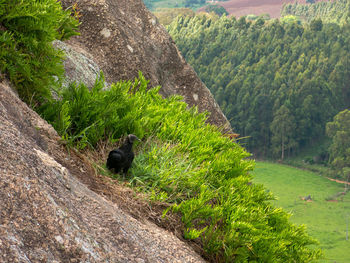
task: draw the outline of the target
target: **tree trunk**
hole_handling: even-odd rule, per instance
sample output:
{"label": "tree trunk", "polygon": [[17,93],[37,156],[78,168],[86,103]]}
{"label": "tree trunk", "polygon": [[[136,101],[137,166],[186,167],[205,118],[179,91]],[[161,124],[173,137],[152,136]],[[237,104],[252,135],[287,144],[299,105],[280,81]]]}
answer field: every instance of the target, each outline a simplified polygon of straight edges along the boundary
{"label": "tree trunk", "polygon": [[282,162],[284,159],[284,137],[282,137],[282,141],[281,150],[282,151],[281,156]]}

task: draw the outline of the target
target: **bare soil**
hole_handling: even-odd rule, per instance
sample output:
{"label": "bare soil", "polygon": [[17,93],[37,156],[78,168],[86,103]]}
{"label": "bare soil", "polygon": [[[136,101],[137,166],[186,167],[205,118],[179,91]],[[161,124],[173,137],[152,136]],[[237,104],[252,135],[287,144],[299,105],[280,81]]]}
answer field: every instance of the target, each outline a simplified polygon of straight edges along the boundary
{"label": "bare soil", "polygon": [[327,179],[332,180],[330,181],[334,181],[338,183],[350,185],[350,182],[340,180],[327,177]]}

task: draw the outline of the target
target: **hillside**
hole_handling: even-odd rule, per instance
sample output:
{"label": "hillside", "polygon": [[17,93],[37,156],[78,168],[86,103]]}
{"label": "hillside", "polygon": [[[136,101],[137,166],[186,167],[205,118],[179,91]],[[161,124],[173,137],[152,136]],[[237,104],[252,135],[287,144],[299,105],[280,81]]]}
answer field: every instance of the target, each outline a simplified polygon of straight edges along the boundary
{"label": "hillside", "polygon": [[[62,42],[77,34],[77,18],[82,18],[81,12],[93,14],[95,6],[87,4],[87,8],[78,10],[76,5],[63,10],[60,2],[53,0],[12,1],[3,0],[0,12],[0,67],[1,71],[0,106],[0,148],[2,153],[0,181],[2,201],[0,205],[1,221],[1,261],[8,262],[38,261],[71,262],[202,262],[201,258],[187,244],[191,244],[207,260],[214,262],[245,262],[250,261],[273,262],[309,262],[320,257],[323,253],[316,247],[309,246],[316,243],[304,230],[288,221],[288,214],[270,204],[271,196],[262,186],[250,183],[253,163],[245,149],[238,144],[232,136],[222,133],[222,128],[209,123],[207,113],[200,113],[196,107],[189,107],[180,96],[161,97],[160,87],[152,87],[140,71],[134,80],[122,80],[107,84],[102,71],[93,85],[68,81],[68,86],[64,86],[63,52],[53,47],[53,41],[65,50],[72,48],[83,49],[82,42],[89,46],[90,53],[68,53],[78,60],[85,61],[79,71],[91,66],[91,73],[106,65],[92,62],[88,55],[97,51],[87,44],[95,43],[84,36],[89,25],[83,27],[80,43],[75,36],[68,49]],[[121,144],[127,134],[134,134],[143,140],[135,147],[136,155],[132,168],[125,178],[106,169],[105,161],[109,151]],[[101,2],[97,14],[102,16],[97,22],[105,23],[102,14],[109,16],[108,6],[124,15],[129,11],[136,11],[136,7],[120,0],[121,7],[116,9],[115,2]],[[146,220],[148,218],[172,231],[167,233]],[[20,97],[40,114],[42,118],[18,98]],[[102,30],[102,37],[109,39],[108,30]],[[65,63],[69,70],[74,70],[74,64]],[[184,244],[179,238],[192,241]],[[134,50],[129,44],[128,51]]]}
{"label": "hillside", "polygon": [[335,1],[320,1],[316,3],[309,5],[302,5],[297,3],[293,3],[285,5],[282,11],[282,16],[288,15],[292,15],[297,17],[304,21],[310,22],[314,19],[322,19],[322,21],[329,23],[335,23],[342,24],[349,21],[349,14],[350,6],[349,1],[345,0],[339,0]]}
{"label": "hillside", "polygon": [[[245,141],[246,147],[258,156],[284,159],[285,155],[296,153],[301,149],[317,143],[325,136],[325,126],[338,112],[350,106],[350,97],[348,82],[350,77],[349,58],[349,26],[324,23],[320,20],[315,20],[309,24],[300,24],[296,21],[267,21],[261,18],[253,22],[244,18],[224,17],[218,18],[199,15],[193,17],[179,17],[167,27],[184,56],[213,93],[237,133],[250,138]],[[320,159],[324,158],[325,154],[319,151]]]}

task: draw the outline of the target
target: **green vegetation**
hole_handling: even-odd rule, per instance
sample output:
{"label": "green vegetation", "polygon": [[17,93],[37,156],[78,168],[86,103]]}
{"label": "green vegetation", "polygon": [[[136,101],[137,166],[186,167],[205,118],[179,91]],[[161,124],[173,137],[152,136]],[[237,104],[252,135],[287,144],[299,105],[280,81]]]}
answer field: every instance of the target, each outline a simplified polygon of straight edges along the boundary
{"label": "green vegetation", "polygon": [[280,209],[276,209],[267,201],[272,198],[262,187],[249,184],[251,178],[248,173],[252,168],[252,161],[245,159],[249,155],[243,148],[220,133],[217,127],[205,124],[206,115],[197,113],[196,107],[186,110],[187,106],[178,96],[162,99],[158,92],[159,87],[147,90],[147,82],[140,73],[140,77],[133,82],[121,82],[114,84],[110,90],[103,90],[103,77],[99,80],[91,91],[84,85],[72,85],[60,94],[61,99],[43,108],[43,116],[50,121],[66,140],[79,148],[93,147],[101,140],[115,140],[125,133],[133,133],[147,141],[139,149],[132,172],[131,183],[140,190],[149,193],[150,199],[168,202],[171,206],[171,211],[181,213],[185,229],[184,236],[189,239],[198,239],[202,244],[208,258],[213,261],[238,262],[254,261],[271,262],[307,262],[320,256],[319,251],[307,247],[315,242],[306,235],[303,227],[296,227],[288,222],[288,215]]}
{"label": "green vegetation", "polygon": [[[207,5],[207,4],[206,0],[175,0],[177,1],[171,0],[143,0],[147,8],[151,10],[152,11],[154,11],[159,8],[183,8],[183,7],[187,8],[196,9],[201,7]],[[228,1],[226,0],[218,0],[221,1]]]}
{"label": "green vegetation", "polygon": [[322,1],[315,3],[312,1],[308,1],[314,3],[309,5],[301,4],[296,2],[292,4],[286,4],[283,8],[281,14],[282,16],[291,15],[296,16],[305,21],[310,22],[315,19],[322,19],[323,22],[334,23],[339,23],[341,24],[349,22],[350,6],[350,2],[347,0],[338,0],[334,1]]}
{"label": "green vegetation", "polygon": [[328,151],[330,143],[329,137],[324,139],[325,140],[318,141],[314,144],[309,147],[302,149],[297,155],[286,158],[283,162],[285,164],[303,169],[314,172],[322,176],[330,176],[329,165],[328,167],[329,155]]}
{"label": "green vegetation", "polygon": [[280,158],[284,158],[297,153],[304,148],[314,145],[325,137],[325,125],[339,112],[350,106],[350,95],[346,79],[350,78],[349,56],[350,36],[350,25],[325,24],[320,20],[314,20],[308,25],[302,25],[292,18],[281,22],[277,20],[269,21],[260,18],[251,23],[243,17],[239,19],[224,17],[218,18],[199,15],[194,17],[178,17],[168,26],[168,30],[174,39],[181,52],[212,92],[237,133],[244,137],[251,136],[246,142],[247,148],[258,156]]}
{"label": "green vegetation", "polygon": [[205,5],[205,1],[202,1],[202,3],[188,3],[187,0],[176,0],[178,1],[170,0],[144,0],[146,7],[152,11],[153,11],[159,8],[185,8],[183,7],[197,8],[202,6]]}
{"label": "green vegetation", "polygon": [[58,85],[63,72],[62,60],[63,54],[52,47],[52,41],[56,39],[64,40],[75,34],[78,26],[78,22],[75,18],[70,16],[71,10],[63,11],[61,7],[60,2],[51,0],[33,0],[29,1],[13,0],[0,0],[0,72],[5,73],[16,87],[21,98],[28,103],[35,102],[51,97],[50,88]]}
{"label": "green vegetation", "polygon": [[[249,154],[237,143],[222,135],[217,127],[205,123],[207,117],[205,113],[199,114],[196,108],[188,109],[180,96],[174,96],[164,99],[158,94],[159,87],[149,89],[148,82],[141,74],[133,81],[115,83],[109,90],[103,90],[104,79],[102,74],[91,91],[83,84],[73,84],[62,90],[56,89],[58,100],[49,100],[51,90],[59,85],[54,76],[60,76],[62,54],[52,49],[51,41],[55,39],[64,39],[75,33],[78,22],[67,13],[62,11],[57,0],[35,1],[0,1],[2,7],[0,15],[2,41],[0,47],[1,73],[6,73],[18,89],[23,98],[28,101],[33,97],[36,103],[36,110],[52,124],[69,146],[79,149],[94,148],[101,141],[115,143],[123,134],[134,133],[145,142],[139,146],[130,181],[134,187],[149,194],[150,199],[167,202],[170,208],[166,213],[177,212],[181,214],[184,227],[184,236],[188,239],[195,239],[201,243],[208,259],[217,262],[309,262],[320,257],[321,253],[319,249],[311,246],[317,243],[308,236],[304,228],[288,222],[289,215],[279,208],[275,208],[270,201],[273,197],[261,185],[250,184],[253,161],[248,159]],[[39,64],[49,63],[55,70]]]}
{"label": "green vegetation", "polygon": [[333,122],[327,123],[326,129],[327,135],[332,138],[332,143],[330,147],[330,157],[331,165],[336,175],[337,176],[344,180],[350,181],[350,110],[345,110],[335,115]]}
{"label": "green vegetation", "polygon": [[188,7],[201,6],[206,4],[206,0],[186,0],[184,1],[185,7]]}
{"label": "green vegetation", "polygon": [[212,12],[213,12],[219,16],[226,15],[228,15],[229,14],[224,7],[221,6],[217,4],[213,5],[208,5],[205,9],[205,11],[209,13]]}
{"label": "green vegetation", "polygon": [[[279,206],[292,213],[291,221],[299,225],[306,224],[308,233],[319,240],[321,248],[325,251],[325,258],[322,262],[349,262],[350,258],[348,251],[349,241],[346,241],[346,228],[350,213],[350,194],[337,196],[337,193],[344,191],[344,186],[340,184],[331,181],[314,173],[284,165],[261,162],[257,162],[253,175],[255,183],[261,183],[275,194],[277,198],[277,201],[272,201],[274,205]],[[305,197],[311,194],[312,202],[303,201],[300,197]]]}

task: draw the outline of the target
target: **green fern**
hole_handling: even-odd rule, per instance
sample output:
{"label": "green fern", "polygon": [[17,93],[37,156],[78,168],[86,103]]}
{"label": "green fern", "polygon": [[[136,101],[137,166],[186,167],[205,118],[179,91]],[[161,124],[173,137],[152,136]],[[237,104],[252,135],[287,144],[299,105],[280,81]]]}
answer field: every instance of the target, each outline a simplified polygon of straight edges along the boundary
{"label": "green fern", "polygon": [[51,96],[51,88],[59,85],[59,80],[63,75],[63,67],[62,62],[63,56],[62,52],[53,48],[52,40],[66,38],[75,34],[79,23],[76,19],[70,16],[70,10],[63,11],[59,2],[54,0],[1,0],[0,5],[1,9],[0,14],[0,72],[7,74],[9,78],[16,87],[21,98],[28,103],[32,102],[36,104],[41,103],[43,99],[49,99]]}
{"label": "green fern", "polygon": [[[249,155],[241,146],[222,135],[217,127],[205,124],[207,114],[199,114],[196,108],[189,109],[179,96],[163,99],[158,93],[159,87],[147,89],[148,82],[140,73],[139,78],[132,81],[114,83],[110,90],[103,90],[103,75],[98,79],[95,86],[91,91],[84,85],[72,85],[61,93],[62,99],[46,108],[47,116],[53,117],[49,120],[58,130],[61,126],[66,127],[67,141],[78,148],[93,147],[101,140],[115,141],[127,133],[134,133],[145,141],[136,149],[138,153],[134,161],[130,183],[135,189],[147,193],[150,199],[165,202],[172,206],[168,211],[181,213],[184,226],[184,236],[189,239],[195,239],[201,242],[208,258],[218,262],[307,262],[320,257],[321,251],[308,247],[317,243],[306,234],[304,227],[295,226],[288,221],[289,215],[281,209],[274,208],[269,201],[274,197],[265,191],[262,186],[249,184],[251,178],[249,174],[253,167],[253,161],[246,159]],[[52,108],[58,113],[64,112],[64,114],[53,114]]]}

